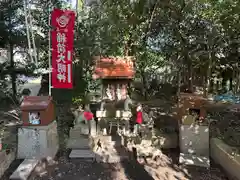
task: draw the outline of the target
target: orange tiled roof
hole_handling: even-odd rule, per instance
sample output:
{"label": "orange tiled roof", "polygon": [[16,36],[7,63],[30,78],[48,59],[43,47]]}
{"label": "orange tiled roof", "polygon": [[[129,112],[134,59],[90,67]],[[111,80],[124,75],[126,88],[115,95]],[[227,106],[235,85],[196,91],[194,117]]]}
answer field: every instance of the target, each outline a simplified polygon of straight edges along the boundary
{"label": "orange tiled roof", "polygon": [[97,59],[96,57],[96,64],[94,70],[93,78],[97,79],[98,78],[122,78],[131,79],[133,78],[135,73],[134,69],[134,65],[133,58],[131,57],[125,57],[115,58],[117,57],[109,58],[102,58],[98,57]]}

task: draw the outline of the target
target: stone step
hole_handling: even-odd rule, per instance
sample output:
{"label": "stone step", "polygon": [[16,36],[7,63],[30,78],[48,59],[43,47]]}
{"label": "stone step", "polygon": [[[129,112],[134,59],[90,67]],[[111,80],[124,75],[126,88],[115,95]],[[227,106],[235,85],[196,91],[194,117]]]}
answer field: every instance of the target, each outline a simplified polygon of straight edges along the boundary
{"label": "stone step", "polygon": [[71,158],[77,158],[86,159],[90,159],[95,160],[96,157],[93,151],[89,150],[77,149],[73,150],[72,150],[69,156]]}
{"label": "stone step", "polygon": [[89,139],[85,138],[69,138],[67,145],[67,148],[72,149],[89,149],[90,147],[90,145],[91,141]]}
{"label": "stone step", "polygon": [[11,180],[27,180],[31,173],[39,162],[39,160],[35,159],[25,159],[13,173],[10,177]]}
{"label": "stone step", "polygon": [[112,147],[117,146],[121,146],[122,144],[121,139],[113,140],[115,139],[110,136],[109,137],[107,136],[103,136],[101,137],[94,137],[94,145],[96,146],[100,140],[101,145],[104,147],[110,147],[108,146]]}
{"label": "stone step", "polygon": [[70,130],[70,137],[74,137],[72,138],[77,137],[78,137],[82,135],[87,135],[89,133],[88,128],[86,125],[80,125],[82,126],[78,126]]}
{"label": "stone step", "polygon": [[108,142],[112,141],[112,136],[102,135],[103,136],[95,137],[101,140],[107,142],[105,141],[110,141]]}
{"label": "stone step", "polygon": [[82,135],[81,131],[74,131],[76,130],[72,131],[71,129],[69,136],[69,138],[81,138],[83,134]]}
{"label": "stone step", "polygon": [[112,143],[121,142],[121,137],[117,137],[107,136],[96,136],[98,137],[94,137],[95,141],[101,140],[99,141],[106,143],[110,143],[111,144]]}
{"label": "stone step", "polygon": [[114,155],[114,154],[112,155],[105,155],[99,156],[101,155],[96,155],[96,160],[97,162],[108,163],[118,163],[123,161],[129,159],[129,156]]}
{"label": "stone step", "polygon": [[103,148],[98,150],[95,150],[96,157],[96,161],[98,162],[109,163],[118,163],[124,160],[129,159],[129,155],[125,149],[126,148],[118,148],[120,147],[114,148],[110,148],[111,147],[107,148]]}
{"label": "stone step", "polygon": [[188,154],[180,153],[179,159],[179,163],[181,164],[188,165],[193,165],[203,167],[209,168],[210,166],[210,161],[209,157],[201,156],[194,155],[192,154]]}

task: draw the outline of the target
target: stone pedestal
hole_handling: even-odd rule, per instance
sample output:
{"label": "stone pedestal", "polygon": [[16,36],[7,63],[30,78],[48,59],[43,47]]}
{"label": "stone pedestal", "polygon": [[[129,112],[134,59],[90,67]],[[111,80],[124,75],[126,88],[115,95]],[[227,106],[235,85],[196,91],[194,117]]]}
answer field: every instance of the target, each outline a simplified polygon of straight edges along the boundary
{"label": "stone pedestal", "polygon": [[[182,125],[180,126],[179,139],[180,151],[183,155],[190,157],[196,157],[191,161],[194,161],[194,159],[198,159],[197,157],[201,157],[205,161],[208,163],[207,164],[203,166],[209,166],[209,127],[208,126],[190,125]],[[179,160],[182,162],[188,162],[184,160],[183,160]],[[191,163],[194,164],[194,163],[195,162]],[[208,159],[208,161],[206,160],[207,159]]]}
{"label": "stone pedestal", "polygon": [[17,158],[22,159],[29,158],[27,159],[40,158],[50,157],[54,158],[58,150],[58,143],[57,126],[57,122],[53,122],[47,126],[40,126],[32,127],[34,126],[23,127],[18,129],[18,149]]}
{"label": "stone pedestal", "polygon": [[208,126],[189,125],[181,125],[179,137],[180,139],[179,145],[180,143],[180,150],[182,153],[189,154],[194,154],[204,156],[209,156],[209,130]]}
{"label": "stone pedestal", "polygon": [[[87,120],[85,124],[83,123],[77,125],[72,129],[70,131],[70,138],[75,138],[82,135],[88,135],[89,133],[89,128],[87,122],[88,124]],[[90,121],[91,125],[91,133],[90,131],[91,136],[95,136],[97,135],[97,131],[96,122],[95,120],[92,120]]]}
{"label": "stone pedestal", "polygon": [[113,119],[120,120],[121,128],[124,131],[121,133],[126,134],[130,133],[130,128],[129,121],[131,117],[132,116],[131,111],[123,111],[117,110],[114,116],[109,116],[108,111],[96,111],[96,116],[98,119],[98,124],[97,131],[103,131],[101,132],[105,135],[107,135],[109,125],[109,121],[111,121]]}
{"label": "stone pedestal", "polygon": [[96,136],[97,135],[97,131],[96,122],[95,120],[91,120],[90,124],[91,122],[91,130],[90,135],[92,136]]}

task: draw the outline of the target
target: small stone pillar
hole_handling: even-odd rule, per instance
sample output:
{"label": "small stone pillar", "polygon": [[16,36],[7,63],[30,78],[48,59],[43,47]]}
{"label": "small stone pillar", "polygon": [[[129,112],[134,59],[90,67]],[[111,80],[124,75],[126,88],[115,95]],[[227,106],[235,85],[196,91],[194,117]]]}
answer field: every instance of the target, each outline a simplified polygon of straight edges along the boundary
{"label": "small stone pillar", "polygon": [[90,135],[92,136],[96,136],[97,135],[97,131],[96,122],[93,118],[93,120],[91,120],[90,124],[91,122],[91,130]]}

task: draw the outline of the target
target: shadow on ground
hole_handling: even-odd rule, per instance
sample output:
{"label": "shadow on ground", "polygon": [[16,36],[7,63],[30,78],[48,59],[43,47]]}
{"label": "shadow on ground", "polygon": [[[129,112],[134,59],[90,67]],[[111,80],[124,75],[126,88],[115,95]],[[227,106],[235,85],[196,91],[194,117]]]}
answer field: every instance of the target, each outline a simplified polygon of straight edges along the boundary
{"label": "shadow on ground", "polygon": [[151,157],[143,157],[137,158],[136,153],[137,149],[133,149],[130,156],[130,161],[124,161],[120,162],[122,170],[125,175],[125,180],[137,180],[141,179],[148,180],[227,180],[226,176],[220,167],[213,163],[210,169],[205,168],[201,167],[191,166],[181,166],[178,164],[179,154],[179,150],[177,149],[166,150],[162,150],[162,155],[153,158]]}
{"label": "shadow on ground", "polygon": [[[99,180],[227,180],[227,179],[221,168],[220,168],[212,162],[212,167],[209,169],[199,167],[189,166],[185,167],[178,165],[178,156],[179,152],[177,149],[167,150],[162,150],[162,154],[154,158],[146,157],[136,158],[136,148],[133,152],[129,152],[129,159],[124,160],[118,163],[101,163],[79,159],[69,159],[68,156],[69,152],[63,156],[57,158],[52,164],[47,164],[45,161],[41,162],[41,165],[36,168],[29,179],[30,180]],[[15,169],[20,162],[15,161],[11,166],[11,167],[5,174],[2,180],[8,180],[8,178]],[[120,151],[119,148],[116,148],[120,156],[123,152],[124,148]]]}

